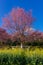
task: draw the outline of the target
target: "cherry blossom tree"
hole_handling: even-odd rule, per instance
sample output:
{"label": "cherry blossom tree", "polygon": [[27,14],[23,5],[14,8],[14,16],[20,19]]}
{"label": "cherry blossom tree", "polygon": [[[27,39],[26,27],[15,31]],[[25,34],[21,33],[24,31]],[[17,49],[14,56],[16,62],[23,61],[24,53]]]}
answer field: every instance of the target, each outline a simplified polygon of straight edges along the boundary
{"label": "cherry blossom tree", "polygon": [[[11,34],[13,35],[13,38],[16,32],[19,33],[18,37],[21,40],[21,45],[22,45],[22,43],[23,43],[24,39],[26,37],[25,32],[27,28],[29,29],[31,27],[31,24],[33,23],[33,21],[36,20],[33,18],[33,16],[32,16],[32,11],[30,10],[30,11],[26,11],[23,8],[13,8],[12,11],[7,16],[3,18],[3,26],[6,30],[9,30]],[[16,36],[15,38],[17,38]],[[16,35],[17,36],[17,35]],[[22,47],[22,46],[21,47]]]}
{"label": "cherry blossom tree", "polygon": [[6,32],[7,31],[2,28],[0,28],[0,46],[3,41],[5,43],[9,38],[10,40],[10,35]]}
{"label": "cherry blossom tree", "polygon": [[[43,32],[37,31],[32,32],[28,37],[27,35],[27,41],[31,43],[31,45],[40,45],[41,43],[42,41],[43,43]],[[43,45],[43,44],[42,43],[42,45]]]}

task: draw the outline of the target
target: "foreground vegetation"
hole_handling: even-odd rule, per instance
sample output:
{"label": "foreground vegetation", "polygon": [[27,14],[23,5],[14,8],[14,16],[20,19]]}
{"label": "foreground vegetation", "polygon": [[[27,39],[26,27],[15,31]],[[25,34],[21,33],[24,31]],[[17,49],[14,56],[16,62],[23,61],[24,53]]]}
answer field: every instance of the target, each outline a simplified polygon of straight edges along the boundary
{"label": "foreground vegetation", "polygon": [[27,47],[27,49],[15,48],[9,49],[5,48],[1,48],[3,49],[0,49],[0,65],[43,65],[43,48],[32,48],[28,49]]}

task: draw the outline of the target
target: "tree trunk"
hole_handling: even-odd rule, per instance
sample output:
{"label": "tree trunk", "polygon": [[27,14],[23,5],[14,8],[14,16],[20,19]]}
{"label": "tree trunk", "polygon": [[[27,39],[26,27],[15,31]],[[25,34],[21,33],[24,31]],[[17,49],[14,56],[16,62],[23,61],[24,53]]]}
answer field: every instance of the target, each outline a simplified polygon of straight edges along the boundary
{"label": "tree trunk", "polygon": [[21,48],[23,48],[22,42],[21,44]]}

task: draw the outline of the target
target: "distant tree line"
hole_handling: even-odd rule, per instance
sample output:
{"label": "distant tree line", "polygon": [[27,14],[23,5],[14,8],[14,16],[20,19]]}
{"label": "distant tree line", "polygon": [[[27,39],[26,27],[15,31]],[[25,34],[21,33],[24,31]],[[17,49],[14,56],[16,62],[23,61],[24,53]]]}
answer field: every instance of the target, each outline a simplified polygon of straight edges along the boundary
{"label": "distant tree line", "polygon": [[15,35],[11,35],[4,30],[5,29],[0,28],[0,46],[20,46],[22,41],[23,46],[43,46],[43,33],[38,31],[35,31],[29,35],[24,36],[20,37],[21,35],[19,33],[15,33]]}

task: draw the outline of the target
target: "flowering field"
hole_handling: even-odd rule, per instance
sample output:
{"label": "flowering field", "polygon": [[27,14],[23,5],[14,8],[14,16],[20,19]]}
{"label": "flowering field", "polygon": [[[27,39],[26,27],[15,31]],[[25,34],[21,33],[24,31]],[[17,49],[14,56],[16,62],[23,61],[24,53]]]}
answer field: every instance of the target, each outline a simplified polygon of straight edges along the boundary
{"label": "flowering field", "polygon": [[6,49],[0,49],[0,65],[43,65],[43,48],[38,48],[30,49],[26,48],[28,49],[15,48],[11,49],[4,48]]}

